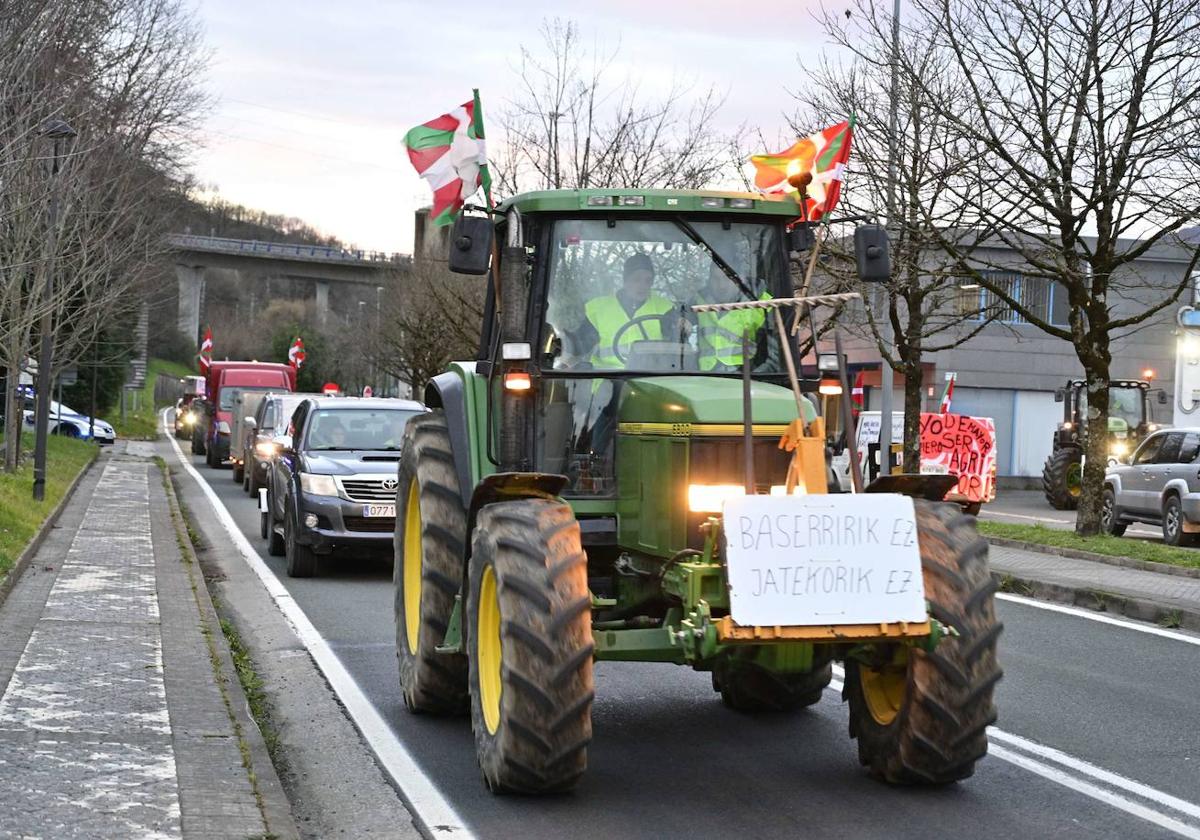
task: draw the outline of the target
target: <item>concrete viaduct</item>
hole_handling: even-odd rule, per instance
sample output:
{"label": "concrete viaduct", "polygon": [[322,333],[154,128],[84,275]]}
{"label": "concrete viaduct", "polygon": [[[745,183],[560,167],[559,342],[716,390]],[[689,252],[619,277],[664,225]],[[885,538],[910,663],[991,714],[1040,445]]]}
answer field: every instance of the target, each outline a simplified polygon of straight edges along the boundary
{"label": "concrete viaduct", "polygon": [[195,339],[199,335],[204,294],[206,269],[252,270],[273,276],[314,281],[318,317],[323,322],[329,310],[330,287],[341,285],[379,287],[387,284],[397,271],[407,271],[411,266],[411,256],[349,250],[320,246],[265,242],[183,234],[168,235],[168,247],[173,251],[179,292],[178,329],[186,335]]}

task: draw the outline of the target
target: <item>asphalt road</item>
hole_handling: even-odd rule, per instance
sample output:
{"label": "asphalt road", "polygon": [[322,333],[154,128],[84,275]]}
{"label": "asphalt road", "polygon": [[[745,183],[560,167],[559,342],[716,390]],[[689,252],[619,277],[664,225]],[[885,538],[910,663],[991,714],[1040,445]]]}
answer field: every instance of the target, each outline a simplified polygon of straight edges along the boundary
{"label": "asphalt road", "polygon": [[892,789],[866,777],[847,735],[847,711],[833,689],[812,709],[788,716],[749,716],[725,710],[706,675],[667,664],[600,663],[597,667],[593,738],[587,775],[572,795],[539,799],[492,796],[480,782],[468,720],[413,716],[404,710],[397,687],[390,568],[367,562],[325,563],[318,578],[296,581],[285,576],[282,558],[269,558],[258,534],[258,509],[225,470],[214,471],[193,459],[238,524],[430,778],[479,837],[584,838],[641,837],[793,837],[915,838],[968,836],[974,838],[1104,837],[1108,838],[1200,837],[1200,645],[1004,600],[997,607],[1006,627],[999,650],[1005,677],[996,691],[1000,717],[991,752],[966,782],[943,789]]}
{"label": "asphalt road", "polygon": [[[1076,512],[1057,510],[1051,507],[1041,491],[1023,490],[999,490],[994,502],[984,505],[979,515],[981,519],[1014,524],[1041,524],[1049,528],[1068,530],[1075,528]],[[1160,527],[1138,523],[1131,523],[1126,532],[1126,536],[1161,542],[1162,532]]]}

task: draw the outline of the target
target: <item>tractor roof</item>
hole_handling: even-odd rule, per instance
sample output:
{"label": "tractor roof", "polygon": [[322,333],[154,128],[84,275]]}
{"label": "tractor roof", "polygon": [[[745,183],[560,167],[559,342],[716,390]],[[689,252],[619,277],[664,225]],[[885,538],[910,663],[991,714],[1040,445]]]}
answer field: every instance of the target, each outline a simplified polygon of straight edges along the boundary
{"label": "tractor roof", "polygon": [[503,201],[498,209],[505,211],[514,207],[520,212],[595,212],[599,213],[661,211],[670,212],[708,212],[724,214],[769,215],[796,219],[800,212],[797,202],[789,196],[727,191],[640,189],[588,189],[584,190],[552,190],[523,193]]}
{"label": "tractor roof", "polygon": [[[1144,380],[1135,380],[1111,379],[1109,382],[1110,387],[1127,388],[1142,388],[1147,389],[1151,387],[1151,382]],[[1087,384],[1086,380],[1076,380],[1070,380],[1070,387],[1075,388],[1083,387]]]}

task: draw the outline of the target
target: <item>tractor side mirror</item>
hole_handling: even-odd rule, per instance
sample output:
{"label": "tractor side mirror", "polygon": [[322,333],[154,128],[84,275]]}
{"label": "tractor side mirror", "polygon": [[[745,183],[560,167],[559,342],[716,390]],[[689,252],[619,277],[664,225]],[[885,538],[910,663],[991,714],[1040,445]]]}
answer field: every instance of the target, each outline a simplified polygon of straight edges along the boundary
{"label": "tractor side mirror", "polygon": [[488,271],[492,249],[494,229],[491,221],[488,217],[460,215],[454,224],[451,234],[448,261],[449,270],[456,273],[471,275],[484,275]]}
{"label": "tractor side mirror", "polygon": [[1065,391],[1062,389],[1056,389],[1054,393],[1054,399],[1056,403],[1061,403],[1065,401]]}
{"label": "tractor side mirror", "polygon": [[798,224],[788,232],[787,237],[788,250],[791,252],[807,251],[813,248],[815,243],[815,236],[811,227],[805,224]]}
{"label": "tractor side mirror", "polygon": [[1157,403],[1160,405],[1164,405],[1168,404],[1169,400],[1165,390],[1159,390],[1157,394]]}
{"label": "tractor side mirror", "polygon": [[891,276],[888,235],[886,229],[879,224],[857,225],[854,234],[855,252],[858,274],[861,281],[867,283],[888,281]]}

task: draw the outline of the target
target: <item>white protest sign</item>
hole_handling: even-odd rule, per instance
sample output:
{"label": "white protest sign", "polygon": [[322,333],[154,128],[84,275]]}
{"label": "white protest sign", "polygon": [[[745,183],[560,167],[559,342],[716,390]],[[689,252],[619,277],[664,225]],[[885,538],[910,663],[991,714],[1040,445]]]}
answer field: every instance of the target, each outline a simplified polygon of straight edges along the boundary
{"label": "white protest sign", "polygon": [[732,619],[741,626],[799,626],[905,622],[921,623],[927,618],[914,506],[910,497],[883,493],[850,495],[744,496],[729,499],[724,506],[723,527]]}

